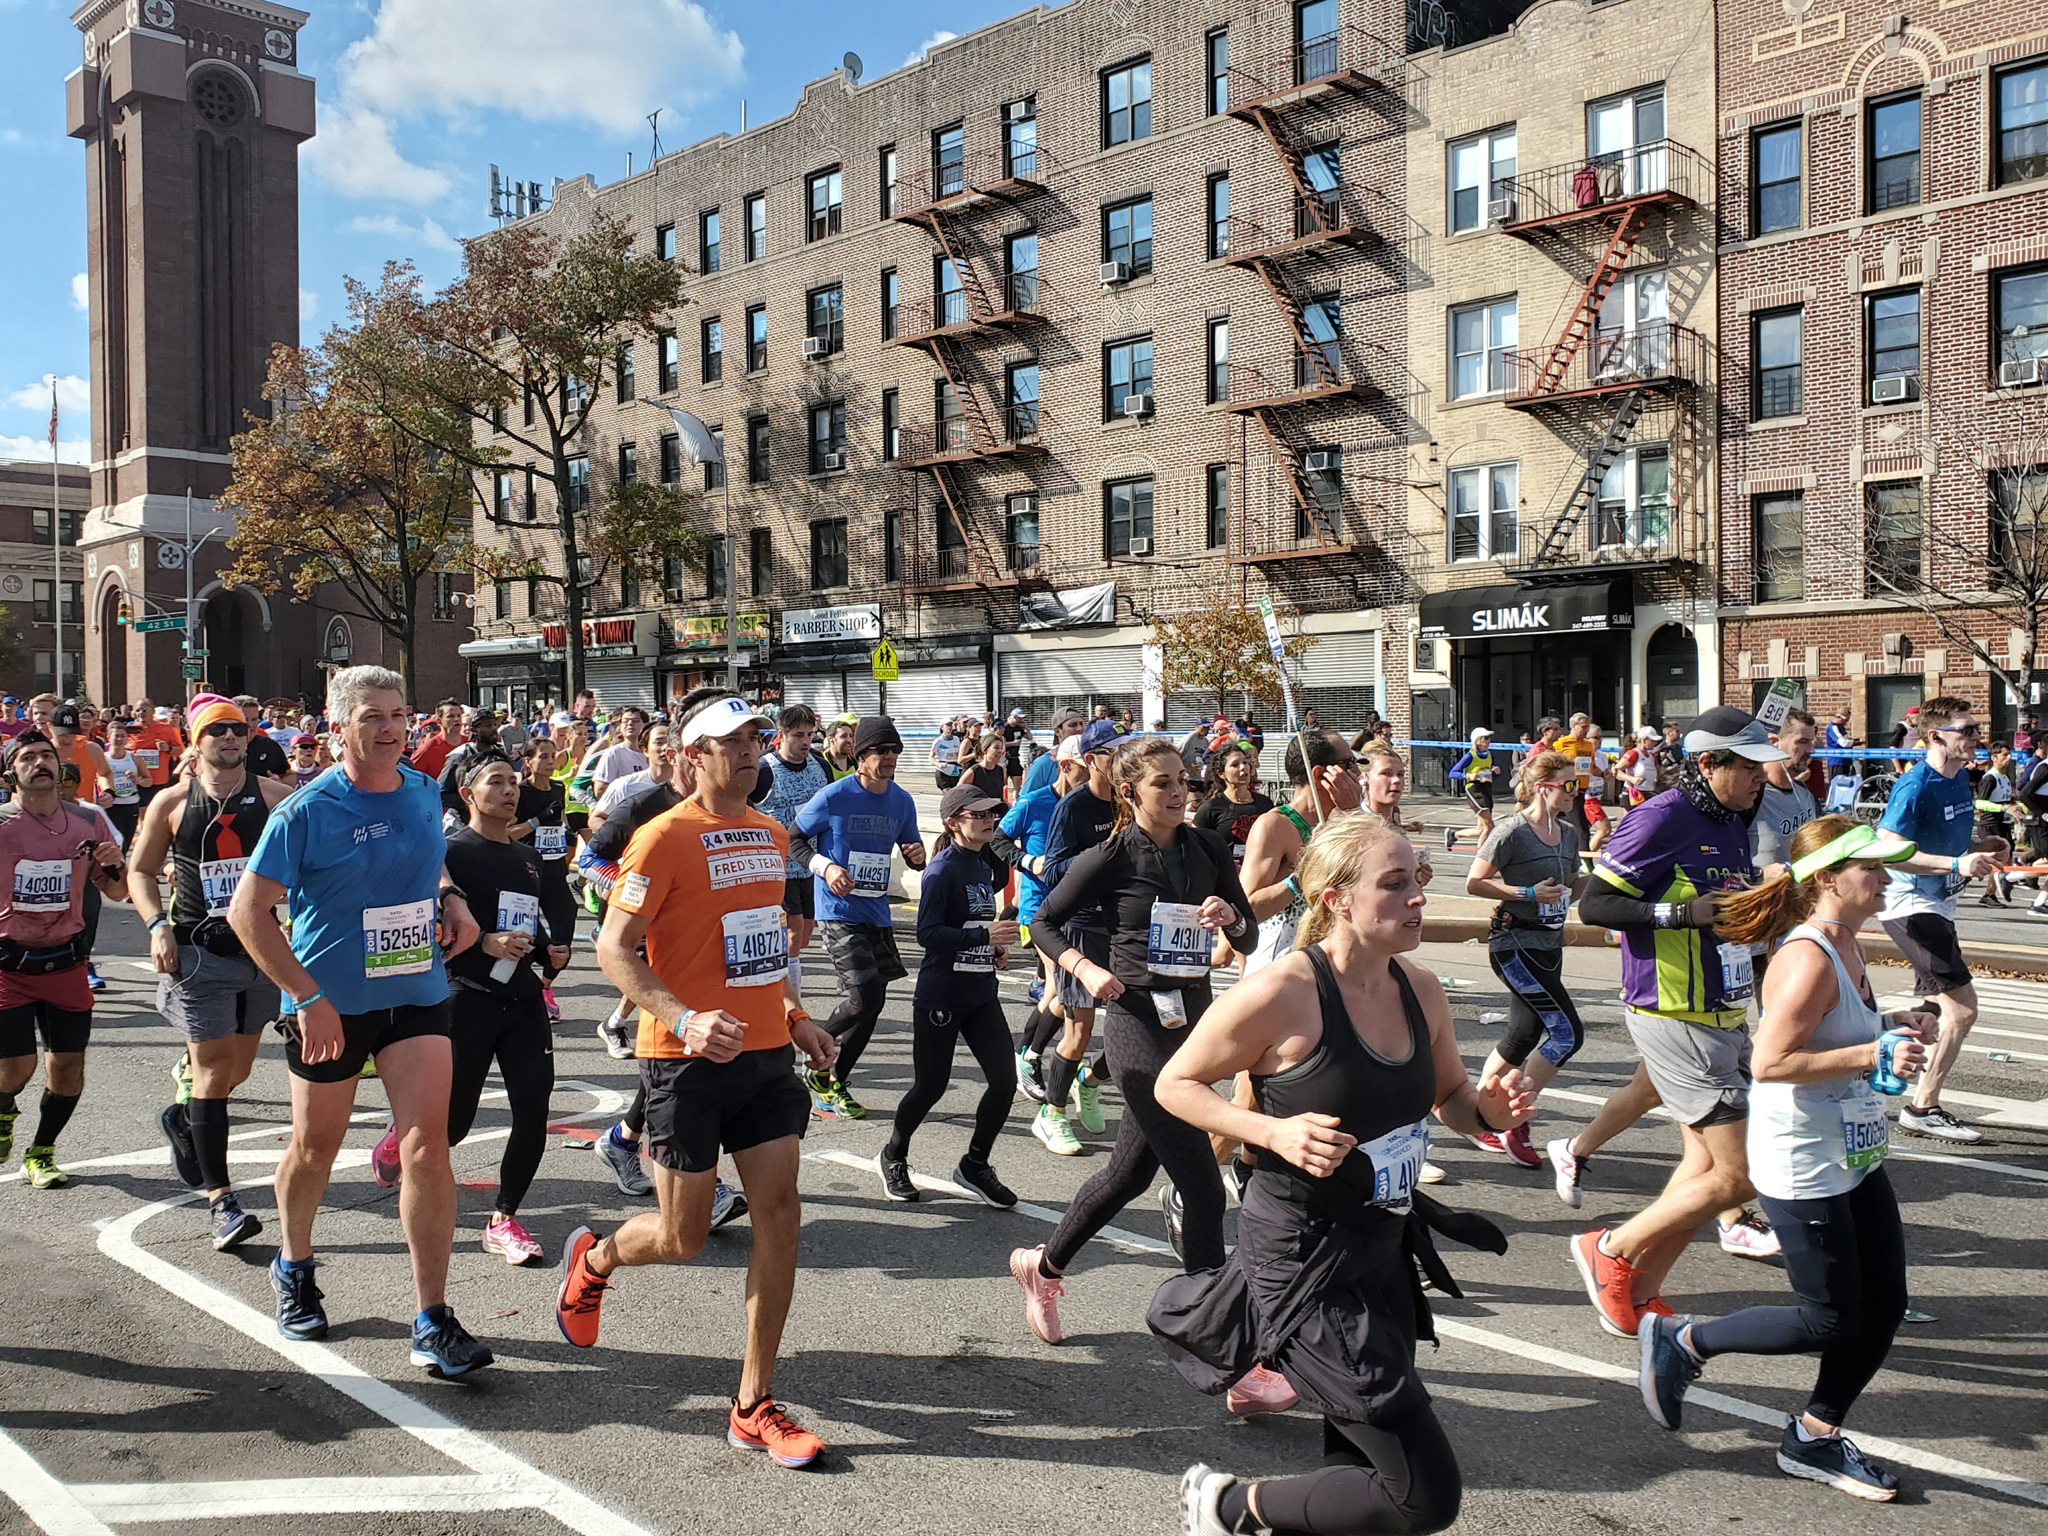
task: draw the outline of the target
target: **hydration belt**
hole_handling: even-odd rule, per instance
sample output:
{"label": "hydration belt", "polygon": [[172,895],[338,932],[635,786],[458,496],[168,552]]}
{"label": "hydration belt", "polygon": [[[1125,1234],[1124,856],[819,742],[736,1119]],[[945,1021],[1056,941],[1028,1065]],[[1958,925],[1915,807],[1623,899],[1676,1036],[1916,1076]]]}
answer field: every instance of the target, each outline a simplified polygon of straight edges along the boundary
{"label": "hydration belt", "polygon": [[32,975],[48,975],[68,970],[84,962],[88,956],[83,930],[61,945],[29,948],[12,939],[0,938],[0,971]]}

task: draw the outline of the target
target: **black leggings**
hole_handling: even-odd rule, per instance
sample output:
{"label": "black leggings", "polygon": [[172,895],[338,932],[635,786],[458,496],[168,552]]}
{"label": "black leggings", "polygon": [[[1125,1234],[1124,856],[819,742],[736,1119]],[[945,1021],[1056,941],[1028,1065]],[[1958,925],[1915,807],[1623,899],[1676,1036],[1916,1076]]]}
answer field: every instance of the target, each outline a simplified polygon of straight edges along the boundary
{"label": "black leggings", "polygon": [[496,1211],[515,1215],[539,1166],[545,1148],[549,1103],[554,1081],[551,1030],[541,998],[511,999],[458,987],[451,992],[453,1064],[448,1125],[449,1146],[460,1145],[472,1127],[489,1068],[495,1058],[506,1087],[512,1124],[500,1165]]}
{"label": "black leggings", "polygon": [[1155,1097],[1156,1076],[1186,1035],[1139,1019],[1112,1001],[1102,1011],[1110,1073],[1123,1101],[1123,1112],[1109,1159],[1080,1189],[1045,1248],[1045,1261],[1063,1271],[1081,1247],[1127,1206],[1143,1195],[1162,1166],[1182,1197],[1184,1268],[1189,1272],[1221,1267],[1225,1258],[1223,1235],[1224,1198],[1220,1173],[1207,1135],[1159,1107]]}
{"label": "black leggings", "polygon": [[1520,1068],[1533,1049],[1554,1067],[1561,1067],[1582,1049],[1585,1029],[1562,978],[1562,946],[1555,949],[1488,950],[1491,966],[1509,990],[1508,1022],[1495,1049],[1507,1064]]}
{"label": "black leggings", "polygon": [[977,1107],[966,1160],[978,1164],[987,1163],[1016,1096],[1017,1080],[1006,1019],[998,999],[953,1011],[928,1009],[922,1005],[912,1006],[914,1084],[899,1102],[885,1152],[892,1158],[907,1158],[911,1137],[948,1088],[958,1039],[965,1039],[985,1078],[986,1086]]}
{"label": "black leggings", "polygon": [[[1325,1465],[1321,1470],[1296,1477],[1261,1481],[1256,1484],[1257,1517],[1278,1536],[1416,1536],[1445,1529],[1456,1521],[1462,1500],[1462,1480],[1454,1451],[1429,1405],[1378,1426],[1326,1419],[1324,1425]],[[1227,1489],[1221,1512],[1234,1530],[1247,1484]]]}
{"label": "black leggings", "polygon": [[838,1041],[838,1053],[832,1072],[839,1083],[846,1084],[871,1038],[886,1000],[888,982],[878,976],[849,985],[847,993],[823,1027]]}
{"label": "black leggings", "polygon": [[1727,1353],[1771,1355],[1818,1353],[1821,1358],[1817,1381],[1806,1411],[1827,1425],[1842,1427],[1850,1408],[1884,1362],[1908,1304],[1906,1257],[1899,1209],[1884,1168],[1878,1167],[1847,1194],[1827,1198],[1784,1201],[1760,1195],[1763,1210],[1781,1241],[1786,1268],[1798,1306],[1757,1306],[1693,1326],[1691,1342],[1702,1358]]}

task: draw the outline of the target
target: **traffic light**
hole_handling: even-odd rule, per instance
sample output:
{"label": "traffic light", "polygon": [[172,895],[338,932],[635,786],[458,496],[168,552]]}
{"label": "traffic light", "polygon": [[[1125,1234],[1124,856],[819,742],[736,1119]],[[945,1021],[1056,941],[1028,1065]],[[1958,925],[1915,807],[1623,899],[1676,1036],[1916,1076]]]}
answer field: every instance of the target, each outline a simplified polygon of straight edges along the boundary
{"label": "traffic light", "polygon": [[116,625],[124,627],[130,625],[132,621],[132,606],[129,598],[122,596],[117,600]]}

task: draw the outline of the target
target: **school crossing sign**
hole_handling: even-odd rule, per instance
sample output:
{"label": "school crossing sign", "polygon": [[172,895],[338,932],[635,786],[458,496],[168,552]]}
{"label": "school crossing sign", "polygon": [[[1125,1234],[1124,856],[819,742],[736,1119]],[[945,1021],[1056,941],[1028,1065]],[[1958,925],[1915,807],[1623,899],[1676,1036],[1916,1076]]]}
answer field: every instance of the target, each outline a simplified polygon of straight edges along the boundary
{"label": "school crossing sign", "polygon": [[892,644],[885,637],[877,645],[871,655],[872,677],[878,682],[896,682],[899,675],[899,656]]}

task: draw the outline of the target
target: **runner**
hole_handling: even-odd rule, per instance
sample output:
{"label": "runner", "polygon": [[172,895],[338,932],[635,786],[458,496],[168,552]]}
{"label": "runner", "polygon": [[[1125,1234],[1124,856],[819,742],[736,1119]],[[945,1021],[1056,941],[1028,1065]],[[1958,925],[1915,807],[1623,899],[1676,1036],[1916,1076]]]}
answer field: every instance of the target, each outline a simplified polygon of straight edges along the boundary
{"label": "runner", "polygon": [[1235,865],[1242,871],[1252,830],[1260,818],[1274,809],[1274,801],[1257,790],[1257,757],[1249,742],[1235,739],[1216,751],[1212,759],[1218,780],[1218,792],[1203,801],[1194,818],[1195,826],[1224,835],[1230,847]]}
{"label": "runner", "polygon": [[1793,833],[1819,815],[1819,808],[1805,780],[1816,739],[1816,721],[1806,710],[1791,709],[1769,740],[1788,756],[1782,761],[1773,761],[1765,765],[1766,780],[1749,833],[1752,862],[1760,873],[1767,878],[1775,869],[1790,863],[1788,851]]}
{"label": "runner", "polygon": [[1914,842],[1918,851],[1892,868],[1881,924],[1914,970],[1914,994],[1931,1001],[1940,1021],[1926,1067],[1899,1116],[1900,1128],[1954,1143],[1977,1143],[1983,1135],[1939,1105],[1939,1094],[1977,1017],[1977,998],[1970,971],[1957,940],[1954,919],[1956,891],[1970,879],[1983,877],[2010,855],[2010,845],[2000,838],[1972,848],[1973,804],[1964,768],[1973,759],[1980,732],[1966,700],[1944,695],[1920,705],[1919,723],[1926,740],[1926,758],[1909,766],[1893,787],[1878,831],[1891,842]]}
{"label": "runner", "polygon": [[[1492,732],[1482,725],[1472,730],[1470,749],[1454,763],[1449,772],[1449,778],[1472,808],[1477,820],[1477,840],[1483,844],[1494,829],[1494,801],[1493,784],[1496,768],[1492,752]],[[1446,851],[1455,848],[1456,833],[1448,828],[1445,834]]]}
{"label": "runner", "polygon": [[948,791],[939,805],[942,825],[920,887],[917,936],[923,955],[913,998],[913,1083],[898,1104],[890,1136],[878,1156],[877,1170],[889,1201],[916,1201],[921,1197],[908,1168],[910,1144],[916,1130],[949,1087],[957,1043],[965,1039],[987,1083],[976,1109],[969,1147],[954,1171],[954,1180],[993,1207],[1012,1208],[1018,1198],[996,1175],[989,1160],[1018,1089],[1010,1058],[1010,1037],[996,981],[1019,934],[1018,922],[998,919],[997,892],[1008,871],[986,853],[1004,802],[964,784]]}
{"label": "runner", "polygon": [[1244,957],[1242,972],[1245,977],[1293,950],[1296,929],[1306,910],[1296,873],[1315,829],[1336,814],[1359,809],[1365,791],[1358,774],[1359,760],[1338,731],[1327,730],[1313,735],[1297,733],[1286,748],[1282,765],[1294,792],[1289,802],[1258,819],[1248,837],[1241,878],[1260,923],[1257,945]]}
{"label": "runner", "polygon": [[464,707],[460,700],[450,697],[442,700],[436,707],[435,713],[410,754],[411,763],[417,770],[438,781],[440,770],[449,754],[461,740]]}
{"label": "runner", "polygon": [[[1237,1250],[1221,1271],[1170,1278],[1158,1291],[1147,1318],[1184,1378],[1212,1394],[1261,1357],[1300,1400],[1323,1415],[1324,1466],[1303,1476],[1250,1482],[1196,1463],[1181,1480],[1181,1531],[1187,1536],[1227,1536],[1246,1531],[1361,1536],[1370,1532],[1437,1532],[1456,1521],[1463,1492],[1457,1460],[1414,1365],[1417,1339],[1435,1335],[1418,1268],[1443,1295],[1460,1294],[1430,1241],[1431,1228],[1497,1254],[1508,1245],[1491,1222],[1446,1211],[1417,1188],[1431,1116],[1458,1134],[1505,1133],[1529,1112],[1530,1096],[1511,1071],[1490,1088],[1473,1086],[1462,1061],[1449,1005],[1433,974],[1402,956],[1419,945],[1424,898],[1411,845],[1374,817],[1341,817],[1317,834],[1300,872],[1310,910],[1300,929],[1303,946],[1231,992],[1190,1034],[1159,1076],[1160,1107],[1205,1130],[1265,1149],[1240,1211]],[[1214,1095],[1209,1082],[1249,1072],[1257,1104],[1240,1108]]]}
{"label": "runner", "polygon": [[[811,749],[819,723],[815,711],[798,702],[785,707],[778,717],[774,750],[763,757],[756,806],[789,831],[803,807],[833,781],[825,761]],[[816,928],[816,906],[812,874],[794,858],[786,864],[783,903],[788,929],[788,987],[792,1000],[801,1006],[802,956]]]}
{"label": "runner", "polygon": [[1895,1500],[1899,1483],[1841,1434],[1848,1412],[1884,1361],[1908,1304],[1907,1266],[1900,1212],[1883,1165],[1889,1130],[1880,1091],[1895,1091],[1927,1061],[1910,1013],[1879,1016],[1856,934],[1882,907],[1888,883],[1885,867],[1911,857],[1914,847],[1840,816],[1830,816],[1801,827],[1790,840],[1789,863],[1752,890],[1720,900],[1717,928],[1737,942],[1785,941],[1766,979],[1755,1048],[1748,1145],[1750,1171],[1773,1227],[1784,1235],[1786,1268],[1797,1306],[1755,1306],[1711,1321],[1646,1314],[1639,1325],[1641,1392],[1652,1417],[1666,1429],[1679,1429],[1684,1396],[1706,1361],[1723,1354],[1820,1354],[1819,1378],[1803,1412],[1786,1424],[1776,1456],[1780,1470],[1874,1502]]}
{"label": "runner", "polygon": [[959,716],[953,716],[943,723],[931,749],[930,755],[937,789],[943,794],[957,785],[960,775],[959,753],[961,741]]}
{"label": "runner", "polygon": [[[2003,743],[1993,743],[1989,749],[1989,758],[1973,790],[1975,815],[1972,838],[1980,845],[1991,839],[2013,842],[2015,831],[2012,821],[2016,768],[2010,748]],[[1978,902],[1980,906],[2005,906],[2011,901],[2011,886],[2003,872],[1993,871]]]}
{"label": "runner", "polygon": [[1659,790],[1656,750],[1659,733],[1648,726],[1639,729],[1634,745],[1622,754],[1618,770],[1629,808],[1633,809]]}
{"label": "runner", "polygon": [[[249,728],[238,707],[215,697],[192,711],[196,771],[180,793],[158,795],[145,814],[130,862],[128,892],[149,936],[151,962],[158,974],[157,1011],[186,1041],[176,1099],[158,1117],[182,1181],[206,1193],[214,1250],[231,1250],[261,1230],[261,1223],[240,1208],[228,1169],[229,1099],[250,1073],[266,1026],[276,1015],[276,991],[251,960],[226,920],[230,900],[272,809],[290,793],[282,784],[250,775],[244,765]],[[167,913],[159,884],[168,853],[175,872],[173,903]]]}
{"label": "runner", "polygon": [[[113,775],[104,750],[86,735],[78,705],[52,704],[42,713],[48,722],[47,733],[57,749],[60,760],[59,797],[91,809],[108,830],[103,836],[119,845],[120,833],[97,807],[113,795]],[[95,994],[107,986],[93,962],[103,902],[98,883],[88,882],[84,887],[82,911],[86,985]]]}
{"label": "runner", "polygon": [[791,1070],[799,1048],[816,1072],[830,1069],[835,1045],[784,993],[786,941],[780,902],[788,834],[749,805],[768,719],[731,694],[701,689],[680,701],[678,739],[697,776],[691,798],[638,830],[627,848],[597,951],[608,976],[642,1005],[637,1051],[647,1102],[659,1210],[634,1217],[602,1240],[583,1227],[569,1238],[557,1302],[557,1324],[571,1345],[594,1347],[609,1279],[620,1267],[687,1262],[700,1253],[710,1229],[720,1149],[732,1155],[752,1211],[753,1243],[747,1275],[746,1344],[726,1436],[735,1447],[765,1450],[782,1466],[805,1467],[823,1452],[821,1441],[792,1422],[771,1396],[774,1367],[795,1281],[800,1219],[798,1168],[808,1106]]}
{"label": "runner", "polygon": [[634,772],[648,769],[648,758],[644,749],[649,720],[647,712],[629,706],[619,713],[617,735],[614,741],[593,747],[583,768],[591,780],[589,801],[594,807],[610,784]]}
{"label": "runner", "polygon": [[1035,757],[1026,769],[1022,792],[1028,794],[1051,783],[1057,772],[1057,748],[1069,738],[1079,736],[1086,727],[1087,719],[1077,710],[1068,707],[1056,715],[1052,730],[1052,749]]}
{"label": "runner", "polygon": [[184,739],[171,723],[169,709],[158,709],[146,695],[136,701],[135,722],[129,733],[130,746],[144,773],[137,783],[145,806],[170,779],[172,771],[184,749]]}
{"label": "runner", "polygon": [[509,761],[511,756],[498,740],[498,718],[492,709],[485,707],[476,710],[467,723],[467,738],[446,754],[435,776],[444,811],[444,825],[449,835],[467,824],[469,811],[460,792],[475,764],[485,760]]}
{"label": "runner", "polygon": [[1581,1233],[1568,1245],[1602,1327],[1619,1337],[1632,1337],[1644,1311],[1666,1311],[1661,1288],[1673,1264],[1712,1213],[1740,1206],[1751,1194],[1744,1149],[1751,1062],[1745,1010],[1754,989],[1749,947],[1716,933],[1714,893],[1739,885],[1753,875],[1743,814],[1757,805],[1766,764],[1786,758],[1752,717],[1730,706],[1716,706],[1697,717],[1683,740],[1688,755],[1679,785],[1632,812],[1600,857],[1580,906],[1582,921],[1621,931],[1625,1020],[1651,1088],[1681,1128],[1684,1154],[1668,1185],[1648,1208],[1618,1227]]}
{"label": "runner", "polygon": [[1600,726],[1588,720],[1577,731],[1591,743],[1590,769],[1585,781],[1581,811],[1590,835],[1586,851],[1596,854],[1604,845],[1614,827],[1603,806],[1607,772],[1612,762],[1612,755],[1607,752],[1602,744],[1604,737]]}
{"label": "runner", "polygon": [[121,716],[108,720],[106,756],[111,776],[111,794],[104,808],[125,843],[134,839],[141,805],[140,783],[147,774],[130,746],[128,722]]}
{"label": "runner", "polygon": [[313,734],[301,732],[293,736],[290,746],[289,757],[292,788],[302,788],[331,764],[322,764],[319,749],[319,739]]}
{"label": "runner", "polygon": [[1026,720],[1026,712],[1020,708],[1012,708],[1000,733],[1004,746],[1004,763],[1009,797],[1013,799],[1021,790],[1026,765],[1023,754],[1035,741]]}
{"label": "runner", "polygon": [[[251,957],[285,994],[293,1129],[275,1178],[282,1241],[270,1270],[280,1334],[295,1339],[324,1338],[328,1324],[314,1276],[312,1225],[350,1118],[362,1064],[374,1059],[391,1105],[404,1180],[399,1207],[419,1308],[411,1333],[411,1361],[441,1375],[460,1375],[492,1363],[492,1352],[464,1330],[444,1301],[456,1201],[446,1137],[451,1065],[449,991],[435,919],[454,954],[475,943],[479,934],[462,892],[445,876],[438,796],[431,780],[399,762],[405,743],[404,679],[382,668],[361,665],[330,675],[326,712],[342,745],[342,762],[271,813],[229,906],[229,921]],[[290,898],[290,938],[277,922],[273,908]]]}
{"label": "runner", "polygon": [[907,974],[898,952],[888,896],[891,851],[899,849],[911,869],[926,867],[913,799],[894,779],[902,742],[890,716],[863,717],[853,736],[853,752],[858,771],[815,795],[799,812],[787,838],[791,858],[815,874],[814,898],[828,953],[845,996],[824,1026],[837,1044],[834,1067],[814,1066],[804,1081],[818,1117],[864,1119],[867,1111],[849,1092],[848,1079],[871,1038],[886,1000],[888,982]]}
{"label": "runner", "polygon": [[1044,1052],[1064,1029],[1065,1011],[1059,1000],[1058,974],[1045,950],[1030,939],[1030,927],[1047,892],[1045,878],[1051,823],[1063,798],[1088,780],[1089,768],[1082,754],[1079,732],[1068,734],[1050,756],[1057,759],[1057,775],[1038,789],[1027,788],[1001,821],[999,830],[1019,848],[1019,935],[1036,953],[1042,976],[1033,993],[1034,1011],[1026,1024],[1017,1061],[1018,1084],[1031,1101],[1042,1104],[1047,1096],[1041,1068]]}
{"label": "runner", "polygon": [[[1576,786],[1570,758],[1546,751],[1527,764],[1517,787],[1518,812],[1499,824],[1479,849],[1465,884],[1468,894],[1497,902],[1488,934],[1489,963],[1510,994],[1506,1026],[1479,1076],[1482,1086],[1497,1082],[1512,1068],[1536,1095],[1583,1046],[1585,1029],[1563,977],[1563,930],[1571,903],[1583,889],[1577,828],[1563,817]],[[1544,1165],[1524,1122],[1502,1136],[1487,1131],[1473,1137],[1475,1144],[1531,1169]]]}
{"label": "runner", "polygon": [[[1045,1246],[1014,1250],[1009,1269],[1025,1293],[1027,1322],[1040,1339],[1052,1345],[1062,1338],[1055,1300],[1062,1294],[1061,1277],[1083,1245],[1148,1188],[1162,1166],[1182,1197],[1184,1262],[1189,1271],[1220,1268],[1224,1260],[1222,1180],[1210,1144],[1200,1130],[1164,1111],[1153,1096],[1157,1075],[1190,1022],[1198,1021],[1210,1006],[1210,934],[1247,938],[1256,924],[1223,837],[1185,824],[1185,767],[1167,738],[1135,738],[1116,750],[1111,770],[1118,811],[1109,840],[1077,855],[1039,911],[1042,940],[1058,965],[1106,1009],[1106,1039],[1124,1111],[1109,1162],[1083,1185]],[[1109,965],[1097,964],[1061,930],[1082,911],[1100,911],[1109,933]]]}
{"label": "runner", "polygon": [[119,900],[125,897],[121,852],[104,817],[92,808],[67,803],[60,797],[61,761],[56,743],[39,730],[12,737],[0,762],[13,799],[0,808],[0,867],[13,871],[7,897],[0,909],[0,1162],[12,1154],[18,1095],[36,1071],[38,1034],[43,1048],[44,1081],[35,1136],[21,1158],[23,1179],[36,1189],[61,1188],[71,1180],[55,1163],[55,1143],[81,1098],[93,1004],[86,978],[84,896],[89,887]]}
{"label": "runner", "polygon": [[834,781],[854,775],[858,766],[854,745],[859,716],[847,714],[835,718],[826,729],[823,757]]}
{"label": "runner", "polygon": [[260,778],[276,779],[289,784],[290,776],[287,756],[283,748],[261,728],[262,712],[260,702],[253,695],[237,695],[232,701],[243,711],[245,720],[251,728],[249,745],[245,763],[246,770]]}

